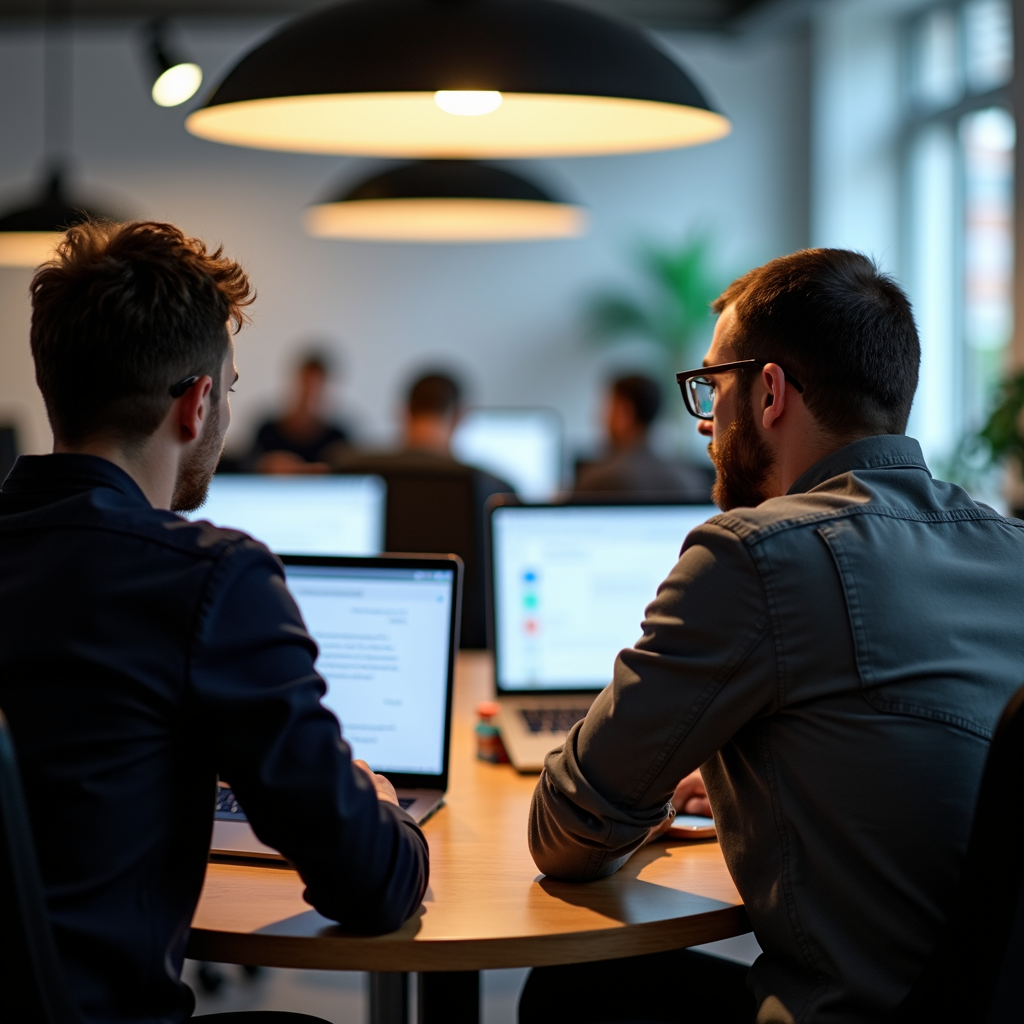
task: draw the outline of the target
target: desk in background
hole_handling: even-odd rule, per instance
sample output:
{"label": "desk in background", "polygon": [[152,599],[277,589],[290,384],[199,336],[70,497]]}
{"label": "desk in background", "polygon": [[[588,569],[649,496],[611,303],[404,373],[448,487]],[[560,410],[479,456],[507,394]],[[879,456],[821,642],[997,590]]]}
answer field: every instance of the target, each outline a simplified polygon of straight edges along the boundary
{"label": "desk in background", "polygon": [[528,810],[536,776],[518,776],[510,766],[486,764],[475,759],[475,703],[492,695],[492,670],[488,654],[461,654],[456,673],[450,784],[446,805],[423,826],[431,850],[431,883],[420,911],[397,932],[370,938],[345,935],[302,901],[302,880],[286,868],[211,863],[193,925],[187,956],[208,961],[312,969],[371,971],[371,1024],[403,1024],[407,1019],[405,972],[419,972],[420,1024],[477,1021],[479,1010],[479,970],[591,961],[692,946],[749,932],[746,915],[716,843],[655,843],[640,851],[613,877],[586,884],[560,882],[540,876],[528,852],[526,832]]}

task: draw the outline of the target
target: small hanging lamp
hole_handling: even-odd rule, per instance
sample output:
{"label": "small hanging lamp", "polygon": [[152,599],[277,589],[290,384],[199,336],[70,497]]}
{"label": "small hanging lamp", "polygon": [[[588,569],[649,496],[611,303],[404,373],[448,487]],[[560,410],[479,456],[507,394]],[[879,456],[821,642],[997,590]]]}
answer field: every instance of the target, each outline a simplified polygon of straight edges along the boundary
{"label": "small hanging lamp", "polygon": [[34,267],[48,259],[67,228],[83,221],[107,216],[68,197],[65,191],[65,158],[57,155],[58,151],[66,147],[71,133],[71,46],[63,56],[57,53],[58,44],[64,42],[69,19],[65,7],[57,0],[49,0],[46,12],[44,48],[44,119],[47,168],[45,180],[36,198],[24,206],[0,212],[0,267]]}
{"label": "small hanging lamp", "polygon": [[578,237],[586,231],[586,212],[579,206],[557,201],[533,184],[505,170],[469,161],[440,160],[413,163],[382,172],[307,209],[304,219],[307,232],[314,237],[371,241],[464,243],[521,241]]}
{"label": "small hanging lamp", "polygon": [[730,122],[712,108],[685,71],[642,32],[626,24],[557,0],[350,0],[292,21],[237,63],[204,106],[188,116],[185,127],[196,136],[222,143],[286,151],[426,158],[495,158],[590,155],[664,149],[707,143],[728,133]]}

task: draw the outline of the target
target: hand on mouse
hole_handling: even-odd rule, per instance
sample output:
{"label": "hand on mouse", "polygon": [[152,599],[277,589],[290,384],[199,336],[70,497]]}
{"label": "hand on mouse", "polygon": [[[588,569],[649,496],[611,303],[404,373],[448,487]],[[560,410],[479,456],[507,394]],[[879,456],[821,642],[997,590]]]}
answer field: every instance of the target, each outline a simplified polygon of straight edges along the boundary
{"label": "hand on mouse", "polygon": [[376,791],[379,800],[389,802],[400,806],[396,792],[391,782],[381,775],[374,773],[366,762],[358,759],[353,759],[353,765],[368,776]]}

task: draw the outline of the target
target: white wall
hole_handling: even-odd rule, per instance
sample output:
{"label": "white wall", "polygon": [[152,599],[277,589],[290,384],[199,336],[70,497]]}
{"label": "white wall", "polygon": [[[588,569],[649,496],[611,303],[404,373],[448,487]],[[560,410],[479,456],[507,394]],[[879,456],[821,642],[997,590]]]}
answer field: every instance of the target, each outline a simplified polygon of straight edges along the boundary
{"label": "white wall", "polygon": [[[275,405],[297,345],[310,334],[333,339],[346,368],[341,409],[367,439],[388,440],[399,391],[415,368],[434,361],[463,368],[477,402],[491,404],[546,404],[561,410],[574,446],[593,443],[599,381],[626,357],[595,348],[583,336],[580,312],[586,296],[603,284],[629,280],[629,252],[641,239],[677,239],[697,225],[713,231],[723,271],[734,273],[807,243],[806,48],[801,33],[735,38],[689,35],[666,38],[735,126],[732,137],[704,148],[657,154],[544,162],[523,170],[592,209],[591,235],[578,241],[480,246],[406,246],[319,241],[303,236],[299,212],[336,178],[363,176],[373,162],[240,150],[197,140],[183,131],[183,111],[157,109],[148,98],[134,25],[80,26],[75,44],[75,164],[80,192],[121,214],[171,220],[242,259],[260,291],[253,324],[238,339],[239,382],[230,446],[243,445],[255,420]],[[0,209],[16,206],[30,188],[41,159],[41,37],[37,30],[7,26],[0,32]],[[15,416],[29,450],[47,450],[49,438],[27,351],[29,271],[0,269],[0,416]],[[271,24],[191,22],[182,25],[183,38],[213,79]]]}

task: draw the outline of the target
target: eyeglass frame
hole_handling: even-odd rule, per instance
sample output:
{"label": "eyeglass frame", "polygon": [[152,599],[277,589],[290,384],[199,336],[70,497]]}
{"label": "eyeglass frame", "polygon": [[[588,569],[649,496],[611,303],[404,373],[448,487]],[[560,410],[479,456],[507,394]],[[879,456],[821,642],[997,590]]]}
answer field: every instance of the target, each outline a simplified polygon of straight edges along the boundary
{"label": "eyeglass frame", "polygon": [[199,380],[199,376],[193,375],[182,380],[174,384],[170,387],[169,392],[172,398],[177,399],[181,397]]}
{"label": "eyeglass frame", "polygon": [[[697,411],[691,406],[690,397],[686,386],[688,381],[698,377],[740,369],[762,368],[769,364],[770,360],[747,359],[702,367],[697,369],[682,371],[675,375],[687,410],[691,415],[700,420],[709,421],[713,419],[713,413],[705,415]],[[804,387],[782,367],[785,380],[794,387],[798,393],[803,393]]]}

